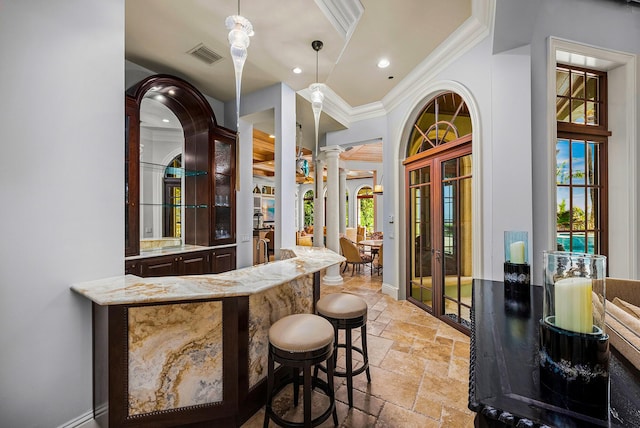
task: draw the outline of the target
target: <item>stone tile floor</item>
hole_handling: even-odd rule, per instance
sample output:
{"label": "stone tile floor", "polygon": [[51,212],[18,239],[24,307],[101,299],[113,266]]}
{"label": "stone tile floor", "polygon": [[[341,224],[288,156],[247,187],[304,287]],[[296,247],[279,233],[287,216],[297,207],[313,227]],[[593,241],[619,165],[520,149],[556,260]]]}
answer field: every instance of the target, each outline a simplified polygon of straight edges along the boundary
{"label": "stone tile floor", "polygon": [[[381,276],[371,275],[368,270],[351,276],[344,274],[344,284],[340,286],[322,286],[322,294],[346,292],[362,296],[368,304],[367,338],[372,382],[368,384],[364,373],[354,378],[354,407],[349,410],[345,378],[335,378],[337,407],[339,426],[345,428],[353,427],[446,428],[473,427],[473,413],[467,409],[469,357],[469,337],[430,315],[407,301],[397,301],[381,293]],[[291,387],[287,387],[275,398],[274,407],[278,413],[289,419],[302,421],[302,403],[294,409]],[[244,424],[243,428],[262,428],[264,417],[264,407]],[[313,393],[314,416],[324,409],[326,397],[319,393]],[[321,427],[334,426],[331,417]],[[354,342],[359,345],[359,336],[354,332]],[[338,367],[344,367],[339,354]],[[277,427],[271,421],[269,427]]]}

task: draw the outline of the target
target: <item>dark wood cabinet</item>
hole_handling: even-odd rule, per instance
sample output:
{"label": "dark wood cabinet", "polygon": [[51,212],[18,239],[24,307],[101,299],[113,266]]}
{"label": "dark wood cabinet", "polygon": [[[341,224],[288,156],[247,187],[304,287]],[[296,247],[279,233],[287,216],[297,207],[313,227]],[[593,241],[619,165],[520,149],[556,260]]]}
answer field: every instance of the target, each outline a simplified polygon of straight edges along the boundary
{"label": "dark wood cabinet", "polygon": [[202,251],[204,252],[186,253],[179,256],[177,262],[178,275],[194,275],[212,273],[211,266],[211,255],[212,251]]}
{"label": "dark wood cabinet", "polygon": [[145,277],[192,275],[219,273],[235,270],[236,266],[236,247],[228,247],[230,248],[212,249],[161,256],[149,257],[125,261],[125,273]]}
{"label": "dark wood cabinet", "polygon": [[[168,166],[140,162],[140,110],[143,99],[152,97],[173,112],[182,126],[184,142],[180,171],[182,178],[179,207],[182,211],[180,236],[183,244],[207,247],[236,243],[235,216],[236,133],[231,130],[218,125],[212,109],[205,97],[194,86],[182,79],[168,75],[155,75],[142,80],[126,91],[125,142],[125,256],[135,256],[140,254],[140,229],[151,232],[145,223],[141,229],[141,207],[144,209],[143,214],[163,208],[163,203],[144,195],[148,193],[140,190],[140,184],[150,182],[139,178],[141,171],[147,171],[151,168],[162,168]],[[169,259],[165,260],[157,257],[157,265],[142,261],[138,271],[144,276],[160,276],[163,272],[184,270],[190,274],[211,269],[211,261],[193,259],[176,261],[183,267],[171,267]],[[235,266],[234,262],[226,266]]]}
{"label": "dark wood cabinet", "polygon": [[128,260],[126,261],[125,262],[125,274],[130,274],[139,276],[140,275],[140,271],[139,262],[136,260]]}
{"label": "dark wood cabinet", "polygon": [[153,257],[139,260],[139,275],[143,277],[171,276],[177,274],[177,256],[171,256]]}
{"label": "dark wood cabinet", "polygon": [[236,263],[236,248],[223,248],[221,249],[217,249],[212,251],[212,273],[220,273],[230,271],[235,269]]}

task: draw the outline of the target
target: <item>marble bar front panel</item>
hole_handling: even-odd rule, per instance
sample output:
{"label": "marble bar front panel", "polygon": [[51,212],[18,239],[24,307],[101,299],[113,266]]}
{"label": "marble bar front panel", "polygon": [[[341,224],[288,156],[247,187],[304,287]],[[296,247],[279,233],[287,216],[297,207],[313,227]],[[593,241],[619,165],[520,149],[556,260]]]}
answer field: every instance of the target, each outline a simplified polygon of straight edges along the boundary
{"label": "marble bar front panel", "polygon": [[313,275],[308,275],[259,293],[249,296],[249,344],[248,348],[249,370],[249,389],[254,387],[267,375],[268,339],[268,331],[272,324],[287,315],[299,313],[311,313],[313,309]]}
{"label": "marble bar front panel", "polygon": [[128,308],[128,391],[129,415],[138,415],[209,403],[219,402],[223,400],[222,301],[201,302],[135,307]]}

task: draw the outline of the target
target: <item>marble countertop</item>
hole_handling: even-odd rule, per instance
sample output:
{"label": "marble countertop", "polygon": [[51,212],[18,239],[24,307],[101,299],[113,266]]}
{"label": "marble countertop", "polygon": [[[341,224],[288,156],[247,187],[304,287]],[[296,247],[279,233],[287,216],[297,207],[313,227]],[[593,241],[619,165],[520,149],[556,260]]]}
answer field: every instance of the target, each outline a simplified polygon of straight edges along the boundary
{"label": "marble countertop", "polygon": [[128,261],[147,258],[152,257],[169,255],[193,252],[215,249],[219,249],[236,246],[236,244],[231,244],[223,245],[212,247],[193,245],[184,245],[171,247],[157,248],[141,251],[139,255],[125,257],[125,260]]}
{"label": "marble countertop", "polygon": [[344,261],[344,257],[326,248],[297,246],[290,249],[281,249],[281,255],[287,259],[249,267],[219,274],[144,278],[133,275],[125,275],[72,284],[72,290],[100,305],[116,305],[167,302],[241,296],[253,294],[313,273]]}

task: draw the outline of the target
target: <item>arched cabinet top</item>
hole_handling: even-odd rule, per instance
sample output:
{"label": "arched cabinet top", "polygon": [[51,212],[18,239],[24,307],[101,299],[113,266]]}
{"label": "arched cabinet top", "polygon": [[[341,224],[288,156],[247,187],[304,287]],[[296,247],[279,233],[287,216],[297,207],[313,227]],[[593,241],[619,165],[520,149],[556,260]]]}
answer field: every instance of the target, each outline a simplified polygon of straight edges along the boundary
{"label": "arched cabinet top", "polygon": [[160,97],[156,99],[173,111],[187,131],[191,128],[201,130],[206,127],[210,129],[221,128],[217,123],[213,109],[202,93],[190,83],[178,77],[164,74],[158,74],[146,78],[132,86],[126,91],[126,95],[134,99],[137,105],[141,105],[142,99],[146,97],[150,91]]}

